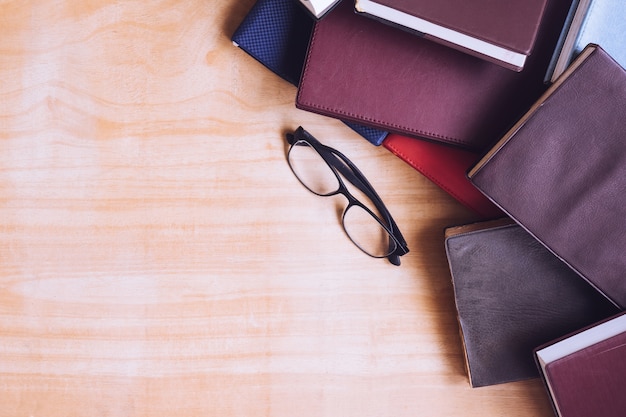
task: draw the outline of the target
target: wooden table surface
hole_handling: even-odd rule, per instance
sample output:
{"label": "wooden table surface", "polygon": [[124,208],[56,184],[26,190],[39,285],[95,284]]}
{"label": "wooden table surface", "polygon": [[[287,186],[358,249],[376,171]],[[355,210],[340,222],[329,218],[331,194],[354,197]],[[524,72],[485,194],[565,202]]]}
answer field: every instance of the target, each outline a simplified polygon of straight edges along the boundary
{"label": "wooden table surface", "polygon": [[[472,390],[468,384],[443,242],[443,227],[474,221],[474,215],[387,150],[373,146],[338,121],[295,109],[295,89],[231,44],[230,37],[255,0],[120,1],[102,0],[0,0],[0,416],[329,416],[507,416],[552,416],[548,399],[538,379]],[[345,202],[344,197],[318,198],[299,185],[286,164],[284,133],[300,125],[350,157],[368,176],[399,224],[411,249],[400,267],[363,255],[344,235],[337,217]]]}

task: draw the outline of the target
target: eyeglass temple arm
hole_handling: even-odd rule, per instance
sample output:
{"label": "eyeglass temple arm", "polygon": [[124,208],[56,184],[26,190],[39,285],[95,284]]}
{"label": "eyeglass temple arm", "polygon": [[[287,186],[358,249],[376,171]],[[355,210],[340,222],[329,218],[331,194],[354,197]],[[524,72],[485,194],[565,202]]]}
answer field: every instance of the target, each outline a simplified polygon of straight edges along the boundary
{"label": "eyeglass temple arm", "polygon": [[377,208],[387,212],[388,211],[381,199],[364,175],[347,157],[335,149],[325,145],[320,142],[308,132],[299,126],[295,134],[287,134],[287,142],[292,145],[297,142],[296,136],[302,135],[308,142],[315,145],[321,153],[321,155],[327,163],[339,171],[344,177],[376,203],[380,203],[380,207]]}
{"label": "eyeglass temple arm", "polygon": [[381,199],[368,181],[356,166],[355,166],[347,159],[345,164],[333,153],[330,154],[334,160],[326,160],[336,169],[351,183],[365,194],[374,204],[386,221],[391,234],[389,237],[389,247],[395,246],[395,250],[387,256],[390,263],[397,266],[401,265],[400,257],[408,252],[406,242],[393,218]]}
{"label": "eyeglass temple arm", "polygon": [[[387,258],[392,264],[400,266],[400,256],[408,253],[407,245],[405,240],[391,214],[384,204],[382,200],[371,185],[356,166],[351,164],[347,167],[341,163],[332,165],[340,171],[342,175],[356,187],[360,189],[374,204],[384,217],[393,236],[393,239],[390,235],[390,240],[389,245],[392,246],[392,239],[396,240],[398,244],[395,244],[396,248]],[[353,175],[350,170],[354,171]]]}
{"label": "eyeglass temple arm", "polygon": [[[371,198],[370,190],[374,190],[362,173],[358,172],[362,176],[359,179],[353,172],[359,169],[351,163],[351,161],[337,151],[330,147],[324,145],[303,129],[300,126],[296,134],[302,134],[308,142],[316,146],[322,157],[327,163],[336,169],[355,186]],[[290,145],[293,145],[297,142],[296,135],[288,133],[287,135],[287,140]],[[346,165],[348,165],[350,169],[346,169]],[[375,197],[379,200],[381,199],[376,195]],[[335,153],[342,155],[338,157]]]}
{"label": "eyeglass temple arm", "polygon": [[405,240],[393,218],[381,199],[362,172],[346,157],[338,151],[318,142],[316,145],[321,146],[322,156],[330,165],[336,169],[349,181],[369,198],[384,217],[392,234],[389,244],[392,245],[393,238],[397,241],[396,248],[387,258],[392,264],[400,266],[400,257],[408,252],[408,248]]}
{"label": "eyeglass temple arm", "polygon": [[[401,236],[398,228],[389,211],[380,197],[364,175],[351,161],[341,154],[339,156],[334,153],[339,151],[335,151],[331,154],[334,160],[329,161],[344,177],[365,194],[367,195],[381,212],[385,214],[394,233]],[[402,243],[405,243],[402,238]],[[336,160],[341,159],[340,162]]]}

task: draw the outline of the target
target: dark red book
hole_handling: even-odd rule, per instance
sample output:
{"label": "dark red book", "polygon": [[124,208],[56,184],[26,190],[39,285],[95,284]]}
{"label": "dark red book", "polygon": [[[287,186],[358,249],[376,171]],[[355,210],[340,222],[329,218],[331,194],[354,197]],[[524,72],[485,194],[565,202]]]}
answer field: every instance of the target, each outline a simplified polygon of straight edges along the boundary
{"label": "dark red book", "polygon": [[468,174],[473,184],[563,261],[622,309],[626,308],[626,146],[626,71],[599,46],[589,45],[547,91],[511,129],[477,164]]}
{"label": "dark red book", "polygon": [[538,365],[558,416],[563,417],[623,417],[626,413],[626,315],[622,314],[569,335],[562,339],[537,349],[536,356]]}
{"label": "dark red book", "polygon": [[355,7],[356,11],[381,20],[421,34],[426,38],[480,57],[518,71],[523,69],[527,57],[531,54],[547,1],[542,0],[356,0]]}
{"label": "dark red book", "polygon": [[538,35],[534,51],[521,72],[515,72],[500,66],[355,13],[353,3],[345,0],[315,25],[306,58],[295,105],[301,109],[382,129],[393,133],[441,142],[455,146],[482,151],[497,141],[545,90],[544,77],[572,0],[549,0]]}
{"label": "dark red book", "polygon": [[391,133],[383,142],[383,146],[441,188],[462,204],[485,219],[490,219],[504,216],[503,212],[477,189],[466,177],[466,173],[477,161],[481,157],[478,153],[429,141],[420,140]]}

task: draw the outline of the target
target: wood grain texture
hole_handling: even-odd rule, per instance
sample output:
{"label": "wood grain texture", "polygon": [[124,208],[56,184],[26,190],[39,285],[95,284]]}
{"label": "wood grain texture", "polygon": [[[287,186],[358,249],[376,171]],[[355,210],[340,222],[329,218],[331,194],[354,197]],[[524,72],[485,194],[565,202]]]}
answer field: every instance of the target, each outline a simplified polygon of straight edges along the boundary
{"label": "wood grain texture", "polygon": [[[473,215],[386,150],[374,147],[339,122],[294,109],[295,90],[230,43],[230,36],[253,4],[253,0],[62,1],[0,0],[0,416],[9,416],[381,416],[551,416],[548,400],[538,380],[472,390],[466,378],[443,242],[443,227],[473,221]],[[300,125],[347,155],[367,174],[402,228],[411,250],[399,268],[364,255],[344,237],[337,216],[344,204],[341,198],[320,199],[302,188],[286,166],[284,133]]]}

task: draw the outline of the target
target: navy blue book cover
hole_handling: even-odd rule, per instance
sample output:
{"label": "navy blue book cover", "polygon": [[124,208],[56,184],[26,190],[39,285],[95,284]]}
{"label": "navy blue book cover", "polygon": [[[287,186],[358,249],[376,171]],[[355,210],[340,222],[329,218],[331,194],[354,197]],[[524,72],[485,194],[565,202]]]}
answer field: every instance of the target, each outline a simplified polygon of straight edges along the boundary
{"label": "navy blue book cover", "polygon": [[[232,36],[232,42],[280,77],[297,86],[299,82],[307,50],[310,37],[315,21],[296,0],[258,0]],[[349,122],[343,122],[374,145],[379,146],[387,135],[385,131]]]}

